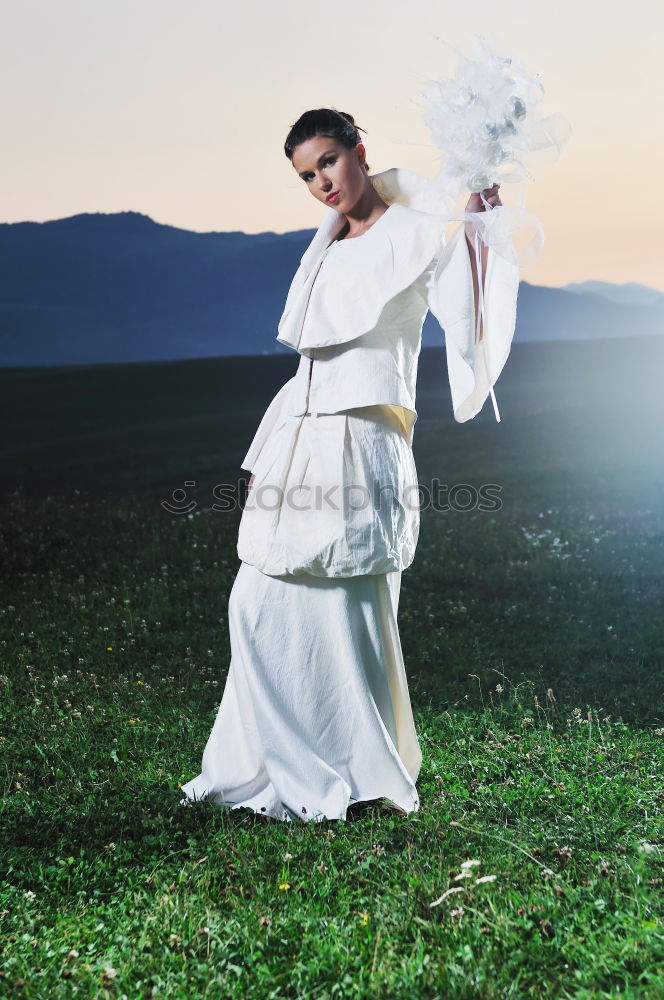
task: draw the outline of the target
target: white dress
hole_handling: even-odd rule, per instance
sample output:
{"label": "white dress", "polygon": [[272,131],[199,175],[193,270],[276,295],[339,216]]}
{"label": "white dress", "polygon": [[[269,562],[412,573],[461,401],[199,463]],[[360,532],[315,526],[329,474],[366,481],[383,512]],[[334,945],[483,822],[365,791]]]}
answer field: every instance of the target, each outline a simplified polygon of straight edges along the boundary
{"label": "white dress", "polygon": [[[414,560],[419,530],[418,480],[412,449],[415,410],[412,365],[398,387],[392,372],[384,386],[373,390],[376,401],[326,413],[325,380],[337,379],[340,365],[360,366],[362,357],[350,343],[303,350],[298,373],[281,388],[268,407],[241,466],[255,475],[240,521],[237,549],[241,564],[229,597],[231,660],[221,703],[204,751],[200,774],[182,786],[183,805],[204,797],[234,809],[243,807],[281,820],[343,819],[351,802],[383,799],[407,813],[420,808],[416,784],[422,761],[409,694],[397,623],[401,574]],[[433,282],[439,256],[430,261],[425,250],[425,265],[401,293],[401,317],[412,314],[413,291],[426,300],[418,331],[413,315],[415,364],[426,303],[438,313]],[[305,291],[308,304],[320,278],[336,250],[333,241],[324,247]],[[323,408],[311,410],[311,374],[318,364]],[[393,354],[404,354],[398,335]],[[472,391],[463,384],[467,408]],[[383,376],[393,361],[378,365]],[[358,339],[366,350],[371,334]],[[335,392],[326,399],[343,399],[343,392]],[[349,375],[340,378],[348,390]]]}

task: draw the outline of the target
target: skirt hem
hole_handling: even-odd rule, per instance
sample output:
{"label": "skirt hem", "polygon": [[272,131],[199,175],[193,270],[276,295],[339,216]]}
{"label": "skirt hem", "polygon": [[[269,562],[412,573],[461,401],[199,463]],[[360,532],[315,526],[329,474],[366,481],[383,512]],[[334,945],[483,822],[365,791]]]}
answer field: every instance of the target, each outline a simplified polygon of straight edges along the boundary
{"label": "skirt hem", "polygon": [[200,797],[185,796],[177,803],[183,807],[190,807],[202,802],[210,802],[218,808],[234,811],[244,809],[262,819],[291,822],[298,820],[303,823],[341,820],[346,822],[348,810],[354,806],[363,803],[374,803],[382,809],[405,817],[420,810],[419,798],[411,804],[411,808],[405,808],[388,796],[361,796],[357,798],[351,797],[342,813],[335,815],[328,815],[322,810],[317,810],[306,816],[298,816],[286,806],[279,808],[257,808],[245,802],[234,803],[229,801],[223,802],[215,801],[214,797],[204,795]]}

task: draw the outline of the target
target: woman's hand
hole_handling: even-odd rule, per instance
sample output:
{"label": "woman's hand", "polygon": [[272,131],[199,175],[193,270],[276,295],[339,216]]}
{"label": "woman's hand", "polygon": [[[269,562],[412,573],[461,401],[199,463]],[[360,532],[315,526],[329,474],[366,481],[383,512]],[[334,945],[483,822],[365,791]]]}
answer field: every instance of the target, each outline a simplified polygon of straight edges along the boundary
{"label": "woman's hand", "polygon": [[252,484],[256,476],[252,473],[248,482],[248,490],[250,490],[252,486]]}
{"label": "woman's hand", "polygon": [[[465,212],[471,213],[487,211],[478,192],[472,192],[465,207]],[[500,184],[496,183],[489,188],[484,189],[481,193],[489,204],[493,207],[502,205],[498,191]],[[468,238],[472,245],[474,246],[475,224],[469,221],[465,223],[465,231]]]}

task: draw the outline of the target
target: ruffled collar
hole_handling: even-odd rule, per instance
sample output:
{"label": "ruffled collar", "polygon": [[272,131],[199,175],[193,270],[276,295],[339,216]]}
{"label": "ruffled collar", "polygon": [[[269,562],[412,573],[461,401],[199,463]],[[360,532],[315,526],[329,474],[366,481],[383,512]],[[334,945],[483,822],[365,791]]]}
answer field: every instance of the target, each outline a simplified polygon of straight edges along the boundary
{"label": "ruffled collar", "polygon": [[[439,215],[447,215],[446,207],[440,194],[436,190],[431,181],[415,172],[405,168],[394,167],[370,176],[369,180],[383,201],[390,207],[395,204],[407,208]],[[333,242],[345,224],[345,217],[333,207],[329,207],[317,231],[301,259],[301,263],[305,270],[309,270],[321,252]],[[381,223],[382,217],[358,240],[362,239]]]}
{"label": "ruffled collar", "polygon": [[[404,168],[392,168],[369,178],[388,208],[364,234],[341,243],[335,250],[334,267],[339,289],[334,308],[317,309],[315,301],[310,300],[318,272],[327,251],[346,222],[343,214],[330,207],[301,259],[301,263],[293,279],[278,328],[277,340],[302,352],[308,349],[344,343],[373,328],[387,302],[415,281],[443,245],[446,213],[430,211],[432,206],[443,207],[426,179]],[[315,323],[304,324],[310,306],[315,314]]]}
{"label": "ruffled collar", "polygon": [[447,215],[447,206],[441,194],[432,181],[413,171],[405,168],[394,167],[374,175],[368,176],[371,182],[383,200],[388,204],[397,203],[412,209],[442,215]]}

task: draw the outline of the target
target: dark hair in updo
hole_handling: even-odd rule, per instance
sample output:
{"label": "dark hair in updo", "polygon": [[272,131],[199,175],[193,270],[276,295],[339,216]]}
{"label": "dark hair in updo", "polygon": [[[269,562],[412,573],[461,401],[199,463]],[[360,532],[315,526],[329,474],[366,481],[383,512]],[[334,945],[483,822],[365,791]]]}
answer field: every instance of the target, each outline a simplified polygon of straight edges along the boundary
{"label": "dark hair in updo", "polygon": [[[355,125],[353,116],[347,113],[338,111],[332,108],[321,108],[305,112],[300,117],[291,127],[284,145],[285,155],[292,161],[293,154],[296,147],[302,143],[319,135],[324,135],[334,139],[347,148],[352,149],[362,140],[359,131],[366,131]],[[365,162],[364,166],[368,173],[369,165]]]}

